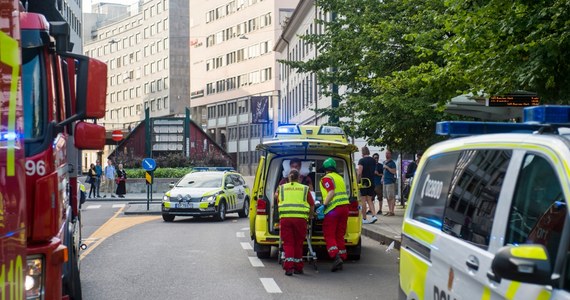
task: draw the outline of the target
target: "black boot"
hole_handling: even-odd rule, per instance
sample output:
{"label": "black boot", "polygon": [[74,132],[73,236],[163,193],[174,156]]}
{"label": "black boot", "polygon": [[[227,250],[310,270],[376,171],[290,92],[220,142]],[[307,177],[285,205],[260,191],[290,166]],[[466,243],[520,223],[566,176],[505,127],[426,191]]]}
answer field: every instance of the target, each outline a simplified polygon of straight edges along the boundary
{"label": "black boot", "polygon": [[331,269],[332,272],[336,272],[338,270],[342,270],[343,266],[343,260],[341,259],[339,254],[337,254],[332,266]]}

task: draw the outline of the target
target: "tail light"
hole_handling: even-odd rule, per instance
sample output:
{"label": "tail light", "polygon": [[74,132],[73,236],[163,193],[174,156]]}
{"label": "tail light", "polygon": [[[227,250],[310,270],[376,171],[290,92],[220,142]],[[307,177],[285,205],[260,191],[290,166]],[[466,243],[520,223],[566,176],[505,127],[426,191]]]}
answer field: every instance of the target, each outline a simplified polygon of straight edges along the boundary
{"label": "tail light", "polygon": [[263,199],[258,199],[257,202],[257,215],[267,215],[267,202]]}
{"label": "tail light", "polygon": [[358,216],[359,214],[359,202],[357,201],[351,201],[349,205],[349,216]]}

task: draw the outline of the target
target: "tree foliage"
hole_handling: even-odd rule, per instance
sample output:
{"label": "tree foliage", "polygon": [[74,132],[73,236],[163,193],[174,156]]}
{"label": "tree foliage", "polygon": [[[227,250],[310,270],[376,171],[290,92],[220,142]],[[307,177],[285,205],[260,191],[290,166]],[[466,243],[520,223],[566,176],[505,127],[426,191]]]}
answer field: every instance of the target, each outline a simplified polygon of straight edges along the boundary
{"label": "tree foliage", "polygon": [[[406,152],[422,149],[439,140],[434,134],[435,123],[440,120],[458,118],[443,113],[443,104],[453,97],[468,92],[492,94],[502,94],[522,90],[537,92],[545,103],[566,103],[569,84],[568,43],[570,12],[569,1],[533,1],[395,0],[316,0],[317,11],[325,13],[330,17],[315,21],[326,29],[300,37],[316,48],[319,56],[308,61],[283,61],[298,71],[315,73],[323,94],[340,100],[339,106],[320,110],[353,136],[367,138],[369,144],[384,146]],[[342,87],[347,91],[335,95],[332,86]]]}

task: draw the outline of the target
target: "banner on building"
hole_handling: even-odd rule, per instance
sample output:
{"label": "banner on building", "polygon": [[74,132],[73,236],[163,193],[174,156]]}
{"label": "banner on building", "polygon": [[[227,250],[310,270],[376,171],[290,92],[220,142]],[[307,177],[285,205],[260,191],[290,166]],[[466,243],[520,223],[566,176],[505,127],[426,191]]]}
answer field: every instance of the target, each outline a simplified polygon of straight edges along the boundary
{"label": "banner on building", "polygon": [[252,118],[252,124],[264,124],[269,123],[269,96],[252,96],[250,98]]}

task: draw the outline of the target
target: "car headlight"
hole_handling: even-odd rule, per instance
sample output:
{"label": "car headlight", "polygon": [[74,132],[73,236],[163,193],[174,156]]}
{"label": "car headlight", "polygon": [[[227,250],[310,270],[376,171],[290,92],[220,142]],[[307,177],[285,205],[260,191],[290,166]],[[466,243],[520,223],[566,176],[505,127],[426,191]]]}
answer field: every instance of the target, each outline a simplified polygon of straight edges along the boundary
{"label": "car headlight", "polygon": [[212,204],[214,203],[216,199],[216,195],[210,195],[208,196],[202,197],[201,202],[209,202],[207,203]]}
{"label": "car headlight", "polygon": [[162,202],[168,202],[170,198],[170,192],[166,192],[165,195],[164,195],[162,200],[164,201]]}
{"label": "car headlight", "polygon": [[44,264],[44,260],[42,255],[35,255],[27,258],[27,270],[25,280],[26,299],[40,299],[43,294],[44,285],[43,278]]}

